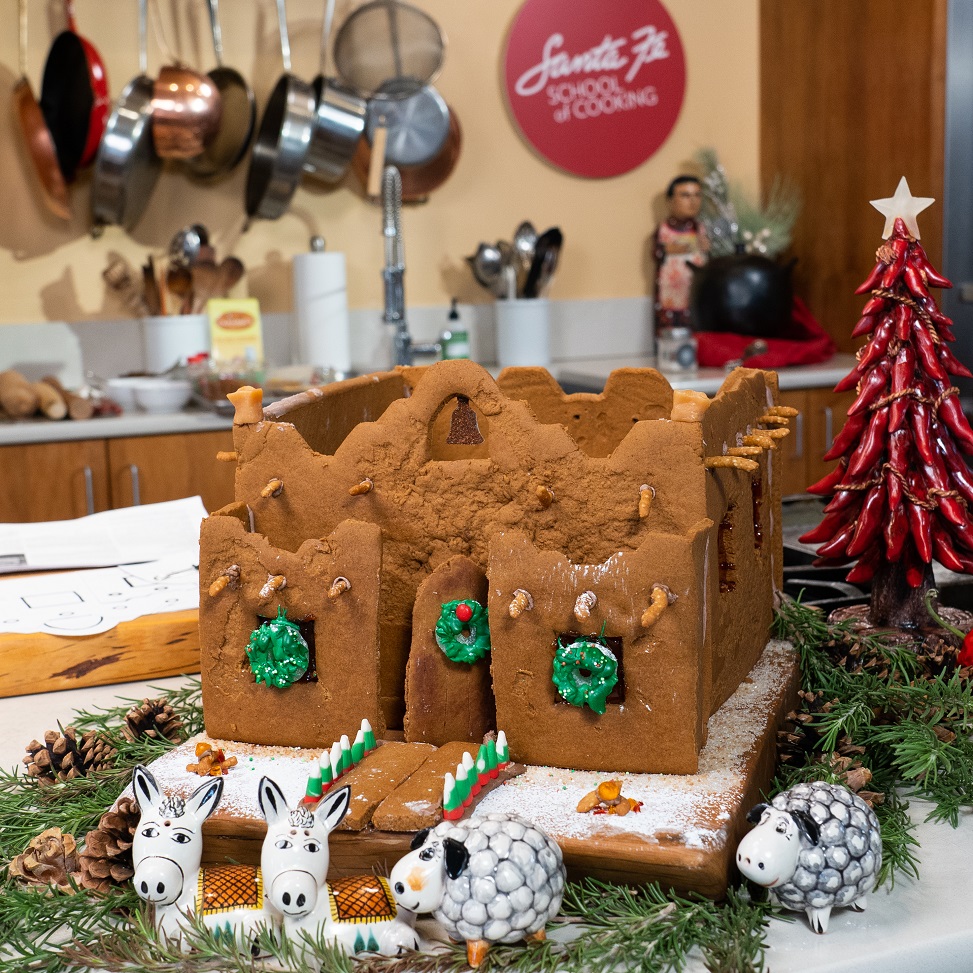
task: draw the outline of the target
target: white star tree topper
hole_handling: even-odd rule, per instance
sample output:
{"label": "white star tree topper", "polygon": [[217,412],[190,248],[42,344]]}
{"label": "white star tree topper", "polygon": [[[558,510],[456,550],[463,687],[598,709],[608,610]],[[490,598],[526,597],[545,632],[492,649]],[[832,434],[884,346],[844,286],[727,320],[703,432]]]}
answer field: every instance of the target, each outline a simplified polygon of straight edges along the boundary
{"label": "white star tree topper", "polygon": [[893,197],[870,201],[871,205],[886,217],[882,238],[887,240],[893,231],[895,218],[900,217],[904,220],[907,230],[917,241],[920,237],[916,216],[935,202],[934,198],[916,197],[912,196],[906,178],[902,176]]}

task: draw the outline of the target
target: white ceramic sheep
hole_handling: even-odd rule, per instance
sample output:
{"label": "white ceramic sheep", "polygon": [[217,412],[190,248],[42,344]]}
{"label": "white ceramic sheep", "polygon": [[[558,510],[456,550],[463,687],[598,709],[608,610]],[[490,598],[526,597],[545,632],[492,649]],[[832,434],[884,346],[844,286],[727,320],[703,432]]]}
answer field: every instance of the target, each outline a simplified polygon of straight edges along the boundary
{"label": "white ceramic sheep", "polygon": [[453,938],[466,941],[469,965],[478,968],[492,943],[509,943],[524,939],[545,939],[545,925],[557,914],[562,900],[566,874],[560,848],[547,834],[521,817],[500,813],[493,813],[478,817],[440,823],[436,828],[419,831],[412,844],[412,851],[395,864],[389,878],[395,900],[409,912],[432,913]]}
{"label": "white ceramic sheep", "polygon": [[775,797],[771,805],[759,804],[749,812],[748,819],[757,826],[742,839],[737,850],[737,866],[745,877],[768,888],[773,898],[785,908],[806,913],[812,929],[818,933],[826,933],[832,907],[849,907],[856,911],[865,910],[867,894],[874,888],[882,860],[881,829],[874,812],[864,801],[845,787],[819,781],[799,784]]}

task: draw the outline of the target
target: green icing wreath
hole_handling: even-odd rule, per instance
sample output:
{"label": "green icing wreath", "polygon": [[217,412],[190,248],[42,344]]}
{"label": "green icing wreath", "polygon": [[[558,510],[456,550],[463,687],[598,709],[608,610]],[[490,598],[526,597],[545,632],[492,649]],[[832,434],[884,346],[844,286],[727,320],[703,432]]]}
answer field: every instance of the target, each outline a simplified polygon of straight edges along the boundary
{"label": "green icing wreath", "polygon": [[578,638],[566,645],[558,641],[553,663],[552,680],[560,695],[570,704],[579,707],[587,704],[592,710],[600,715],[605,713],[607,699],[618,682],[616,657],[604,644],[584,638]]}
{"label": "green icing wreath", "polygon": [[279,688],[285,688],[300,679],[307,671],[309,664],[309,648],[296,623],[287,619],[285,610],[281,605],[276,619],[266,621],[251,633],[247,654],[256,682]]}
{"label": "green icing wreath", "polygon": [[472,599],[462,599],[443,603],[435,628],[436,642],[448,658],[453,662],[473,663],[484,657],[490,649],[490,636],[487,609],[477,601]]}

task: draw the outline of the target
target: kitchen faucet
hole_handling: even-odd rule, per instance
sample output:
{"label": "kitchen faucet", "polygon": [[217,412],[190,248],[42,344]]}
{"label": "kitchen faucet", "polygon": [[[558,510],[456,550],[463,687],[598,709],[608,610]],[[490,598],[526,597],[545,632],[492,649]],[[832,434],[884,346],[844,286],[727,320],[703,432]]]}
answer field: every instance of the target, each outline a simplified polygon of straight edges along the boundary
{"label": "kitchen faucet", "polygon": [[402,199],[401,176],[396,166],[388,165],[384,170],[382,184],[383,233],[385,241],[385,263],[383,271],[384,289],[384,322],[396,328],[393,340],[395,365],[412,365],[415,354],[426,354],[437,355],[441,349],[438,343],[418,344],[413,342],[406,322],[404,287],[404,255],[401,225],[401,213]]}

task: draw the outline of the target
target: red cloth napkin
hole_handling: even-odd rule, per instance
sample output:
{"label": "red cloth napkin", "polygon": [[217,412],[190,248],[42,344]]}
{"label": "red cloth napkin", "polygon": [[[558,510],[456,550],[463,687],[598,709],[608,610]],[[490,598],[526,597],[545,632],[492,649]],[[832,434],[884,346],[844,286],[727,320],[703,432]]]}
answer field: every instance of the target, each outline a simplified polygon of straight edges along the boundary
{"label": "red cloth napkin", "polygon": [[[796,295],[793,299],[791,320],[780,338],[765,338],[768,348],[768,352],[747,358],[746,367],[773,369],[782,367],[809,364],[827,360],[836,352],[836,345],[830,335],[824,330],[803,301]],[[745,348],[757,339],[753,337],[729,332],[697,332],[698,348],[698,362],[701,367],[722,367],[728,362],[740,358]]]}

